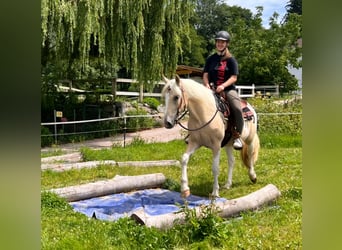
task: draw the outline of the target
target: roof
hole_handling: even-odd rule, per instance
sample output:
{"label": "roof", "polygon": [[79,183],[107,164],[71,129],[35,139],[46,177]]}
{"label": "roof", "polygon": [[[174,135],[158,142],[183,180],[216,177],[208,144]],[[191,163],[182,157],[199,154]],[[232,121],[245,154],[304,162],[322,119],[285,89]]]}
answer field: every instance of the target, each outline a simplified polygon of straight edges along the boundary
{"label": "roof", "polygon": [[176,74],[181,75],[189,75],[198,76],[202,76],[203,72],[203,68],[199,68],[190,66],[182,65],[178,65],[176,70]]}

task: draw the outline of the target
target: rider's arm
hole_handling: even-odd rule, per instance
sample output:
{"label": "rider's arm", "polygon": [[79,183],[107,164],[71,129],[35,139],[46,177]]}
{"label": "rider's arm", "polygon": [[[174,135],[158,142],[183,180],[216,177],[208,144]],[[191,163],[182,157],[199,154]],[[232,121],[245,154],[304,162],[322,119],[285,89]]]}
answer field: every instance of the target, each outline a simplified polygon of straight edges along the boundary
{"label": "rider's arm", "polygon": [[225,88],[233,84],[237,81],[237,75],[232,75],[229,79],[222,84],[220,85],[216,88],[216,92],[221,93],[219,92],[224,91]]}
{"label": "rider's arm", "polygon": [[208,74],[208,72],[204,72],[203,75],[203,83],[205,87],[210,88]]}

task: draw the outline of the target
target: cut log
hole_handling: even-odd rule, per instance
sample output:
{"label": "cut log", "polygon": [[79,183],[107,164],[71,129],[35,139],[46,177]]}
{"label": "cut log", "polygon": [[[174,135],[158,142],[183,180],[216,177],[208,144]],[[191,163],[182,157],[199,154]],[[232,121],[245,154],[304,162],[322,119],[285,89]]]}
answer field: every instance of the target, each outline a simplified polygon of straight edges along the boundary
{"label": "cut log", "polygon": [[41,163],[49,163],[62,161],[71,162],[80,162],[82,160],[82,156],[81,153],[77,152],[75,153],[73,153],[56,156],[53,156],[41,158]]}
{"label": "cut log", "polygon": [[154,174],[150,174],[134,176],[115,176],[112,180],[99,181],[75,186],[71,186],[62,188],[51,189],[47,191],[53,192],[62,197],[66,199],[68,202],[82,200],[116,193],[127,192],[135,190],[139,190],[143,189],[160,187],[166,180],[165,176],[161,173],[156,173]]}
{"label": "cut log", "polygon": [[92,161],[73,163],[53,163],[41,164],[41,170],[49,170],[57,172],[61,172],[73,169],[74,169],[95,168],[102,165],[112,165],[116,166],[117,164],[117,162],[116,161],[108,160],[105,160],[101,161]]}
{"label": "cut log", "polygon": [[[237,215],[244,211],[250,211],[255,210],[273,201],[278,198],[281,194],[277,187],[272,184],[268,184],[268,185],[256,191],[245,196],[223,202],[215,202],[214,204],[218,210],[218,215],[224,218],[232,217]],[[184,223],[185,219],[185,212],[177,213],[171,213],[160,215],[155,216],[151,216],[145,213],[144,209],[140,209],[131,215],[131,218],[135,220],[137,223],[145,225],[148,227],[153,227],[163,229],[167,228],[171,228],[175,223]],[[198,219],[203,214],[202,207],[196,207],[195,209]]]}
{"label": "cut log", "polygon": [[131,166],[138,167],[142,167],[161,166],[180,166],[180,162],[177,160],[161,160],[157,161],[133,161],[117,162],[117,165],[120,167]]}
{"label": "cut log", "polygon": [[112,165],[120,167],[132,166],[135,167],[149,167],[160,166],[164,167],[169,166],[180,166],[180,162],[177,160],[170,160],[148,161],[132,161],[118,162],[111,160],[104,160],[102,161],[89,161],[85,162],[69,163],[45,163],[41,164],[41,169],[42,171],[47,170],[55,171],[56,172],[60,172],[69,170],[73,169],[94,168],[95,168],[102,165]]}

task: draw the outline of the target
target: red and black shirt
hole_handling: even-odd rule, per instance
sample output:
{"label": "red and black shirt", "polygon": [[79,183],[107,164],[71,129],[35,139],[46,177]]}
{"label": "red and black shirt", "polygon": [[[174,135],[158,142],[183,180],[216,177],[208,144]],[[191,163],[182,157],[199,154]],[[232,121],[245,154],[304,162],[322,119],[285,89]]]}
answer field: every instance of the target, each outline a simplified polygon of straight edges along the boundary
{"label": "red and black shirt", "polygon": [[[223,83],[227,80],[233,75],[238,75],[238,64],[235,58],[231,57],[225,60],[221,61],[221,56],[216,53],[207,58],[204,68],[203,73],[208,73],[209,83],[214,83],[215,88]],[[233,84],[225,88],[225,91],[233,89],[236,89],[235,84]]]}

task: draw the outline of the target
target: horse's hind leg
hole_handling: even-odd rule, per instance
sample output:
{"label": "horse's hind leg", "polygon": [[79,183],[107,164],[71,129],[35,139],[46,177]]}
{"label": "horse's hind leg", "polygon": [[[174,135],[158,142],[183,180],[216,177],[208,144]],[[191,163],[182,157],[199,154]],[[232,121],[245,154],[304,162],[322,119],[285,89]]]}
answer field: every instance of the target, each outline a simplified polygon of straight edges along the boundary
{"label": "horse's hind leg", "polygon": [[257,176],[254,169],[254,165],[257,160],[258,156],[259,146],[259,139],[257,135],[253,138],[253,141],[248,145],[244,145],[244,147],[241,152],[243,162],[248,169],[248,172],[250,180],[254,183],[256,183],[257,179]]}
{"label": "horse's hind leg", "polygon": [[247,147],[248,160],[247,169],[248,167],[248,172],[250,180],[254,183],[256,183],[257,179],[257,177],[254,168],[254,149],[253,145],[251,145]]}

